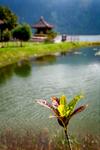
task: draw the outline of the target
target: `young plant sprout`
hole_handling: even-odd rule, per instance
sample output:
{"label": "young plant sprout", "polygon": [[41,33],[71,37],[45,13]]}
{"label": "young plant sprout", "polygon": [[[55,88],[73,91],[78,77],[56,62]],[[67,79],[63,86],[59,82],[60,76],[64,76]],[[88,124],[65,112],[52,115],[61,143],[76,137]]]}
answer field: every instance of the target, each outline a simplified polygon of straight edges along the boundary
{"label": "young plant sprout", "polygon": [[62,96],[59,98],[58,98],[54,96],[51,97],[52,104],[51,102],[51,104],[49,103],[45,100],[41,99],[37,100],[37,103],[52,110],[54,114],[54,116],[52,116],[49,118],[56,117],[59,124],[60,125],[64,128],[65,136],[66,136],[69,148],[69,150],[71,150],[70,142],[68,137],[67,130],[69,122],[72,117],[80,112],[81,112],[88,106],[86,105],[82,105],[75,109],[76,104],[84,97],[82,95],[78,95],[73,98],[69,103],[67,103],[67,99],[66,96],[62,95],[64,96]]}

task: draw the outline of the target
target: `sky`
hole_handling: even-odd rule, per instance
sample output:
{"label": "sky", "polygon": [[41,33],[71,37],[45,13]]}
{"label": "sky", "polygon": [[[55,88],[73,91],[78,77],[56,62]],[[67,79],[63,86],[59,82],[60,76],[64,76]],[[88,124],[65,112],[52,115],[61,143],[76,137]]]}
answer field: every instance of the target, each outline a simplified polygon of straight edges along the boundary
{"label": "sky", "polygon": [[98,33],[100,30],[100,7],[100,0],[0,0],[0,4],[8,6],[18,15],[19,21],[24,21],[30,24],[32,24],[38,20],[40,16],[44,16],[49,22],[54,23],[57,28],[59,31],[66,30],[66,32],[76,30],[80,32],[80,30],[82,30],[86,32],[90,30],[91,33]]}

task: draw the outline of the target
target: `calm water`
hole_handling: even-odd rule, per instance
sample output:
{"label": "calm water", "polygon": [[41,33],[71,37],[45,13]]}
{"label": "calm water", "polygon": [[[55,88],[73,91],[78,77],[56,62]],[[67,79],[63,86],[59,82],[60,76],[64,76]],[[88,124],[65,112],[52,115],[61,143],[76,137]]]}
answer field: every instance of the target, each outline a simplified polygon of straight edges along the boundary
{"label": "calm water", "polygon": [[18,65],[9,66],[0,70],[0,127],[1,131],[10,128],[16,131],[23,132],[27,130],[32,129],[38,132],[42,129],[47,128],[49,129],[50,133],[55,133],[56,131],[62,129],[58,125],[56,120],[48,118],[51,113],[49,110],[36,104],[34,99],[40,98],[44,98],[49,101],[50,96],[54,95],[56,96],[60,96],[64,93],[70,99],[75,95],[81,93],[85,94],[85,99],[78,104],[89,104],[88,109],[78,115],[71,120],[70,123],[69,129],[72,134],[77,134],[75,133],[84,134],[88,133],[93,134],[99,134],[100,128],[100,56],[94,54],[100,51],[100,47],[93,47],[91,48],[84,48],[80,49],[80,51],[73,54],[67,54],[69,55],[64,54],[60,56],[54,57],[56,56],[50,56],[36,59],[35,61],[20,63],[16,64]]}
{"label": "calm water", "polygon": [[[100,42],[100,35],[67,35],[67,39],[65,40],[70,41],[77,41],[90,42]],[[60,42],[62,40],[62,36],[60,35],[55,38],[55,42]]]}

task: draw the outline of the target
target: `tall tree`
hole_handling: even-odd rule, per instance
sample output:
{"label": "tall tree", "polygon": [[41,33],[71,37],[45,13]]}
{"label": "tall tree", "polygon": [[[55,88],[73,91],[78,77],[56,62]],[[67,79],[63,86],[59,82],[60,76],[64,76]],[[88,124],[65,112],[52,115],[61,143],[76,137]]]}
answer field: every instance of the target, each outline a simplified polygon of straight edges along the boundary
{"label": "tall tree", "polygon": [[2,30],[5,30],[7,27],[8,30],[12,30],[17,24],[17,17],[10,9],[10,8],[4,6],[0,6],[0,21],[1,19],[4,23],[2,27]]}

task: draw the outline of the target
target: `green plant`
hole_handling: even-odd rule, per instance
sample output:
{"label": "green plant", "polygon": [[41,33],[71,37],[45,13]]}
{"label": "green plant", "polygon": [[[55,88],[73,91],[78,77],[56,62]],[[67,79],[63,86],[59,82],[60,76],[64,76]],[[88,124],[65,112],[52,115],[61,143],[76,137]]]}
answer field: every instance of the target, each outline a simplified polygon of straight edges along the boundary
{"label": "green plant", "polygon": [[59,125],[61,125],[64,129],[65,135],[68,143],[69,149],[70,150],[71,150],[71,147],[67,131],[68,129],[68,125],[71,118],[76,114],[77,114],[82,111],[88,106],[86,105],[82,105],[79,107],[75,109],[76,104],[80,101],[80,99],[84,98],[83,97],[82,95],[78,95],[73,98],[69,103],[67,103],[67,99],[64,95],[59,98],[53,96],[52,98],[51,96],[52,104],[49,103],[45,100],[39,99],[41,100],[37,100],[37,103],[48,108],[52,110],[54,114],[55,115],[50,117],[56,117],[58,121]]}
{"label": "green plant", "polygon": [[45,43],[49,43],[54,41],[53,40],[57,35],[58,34],[54,31],[52,30],[47,32],[47,37],[45,41]]}

